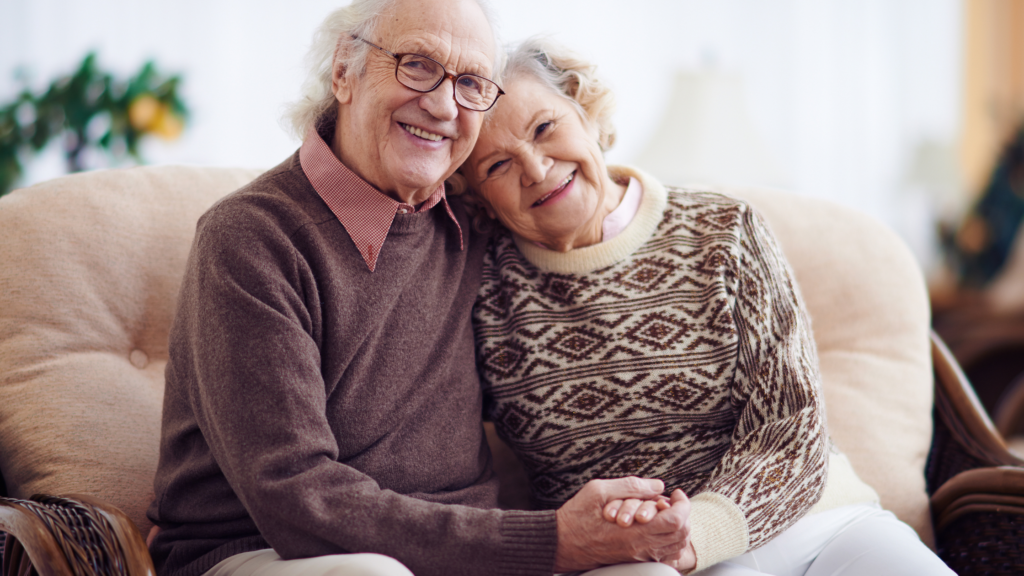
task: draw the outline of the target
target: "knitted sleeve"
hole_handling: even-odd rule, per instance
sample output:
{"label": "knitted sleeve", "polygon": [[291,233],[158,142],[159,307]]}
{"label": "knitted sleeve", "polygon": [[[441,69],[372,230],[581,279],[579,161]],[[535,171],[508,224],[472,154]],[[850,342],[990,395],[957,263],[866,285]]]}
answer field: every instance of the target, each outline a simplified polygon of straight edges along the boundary
{"label": "knitted sleeve", "polygon": [[739,415],[730,446],[699,493],[692,500],[692,539],[697,556],[697,570],[763,545],[795,522],[820,498],[827,474],[828,444],[816,351],[811,332],[810,323],[791,270],[761,216],[748,207],[742,213],[738,242],[730,260],[734,321],[737,328],[738,354],[731,399]]}

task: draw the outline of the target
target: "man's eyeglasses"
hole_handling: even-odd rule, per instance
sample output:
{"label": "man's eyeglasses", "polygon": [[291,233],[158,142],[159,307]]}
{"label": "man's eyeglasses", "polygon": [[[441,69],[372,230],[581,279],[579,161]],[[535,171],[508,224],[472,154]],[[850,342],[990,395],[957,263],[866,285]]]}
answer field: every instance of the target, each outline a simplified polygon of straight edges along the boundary
{"label": "man's eyeglasses", "polygon": [[396,59],[395,78],[403,85],[417,92],[424,93],[433,91],[447,78],[452,79],[454,88],[454,100],[461,106],[472,111],[485,111],[491,108],[503,92],[497,84],[486,78],[471,74],[454,75],[447,72],[443,65],[428,57],[416,54],[396,54],[353,34],[352,38],[363,42]]}

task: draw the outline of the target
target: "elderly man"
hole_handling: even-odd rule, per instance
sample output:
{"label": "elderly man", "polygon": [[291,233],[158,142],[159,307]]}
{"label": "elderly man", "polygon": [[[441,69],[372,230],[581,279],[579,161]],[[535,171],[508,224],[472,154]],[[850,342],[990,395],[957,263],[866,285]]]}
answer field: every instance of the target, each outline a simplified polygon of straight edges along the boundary
{"label": "elderly man", "polygon": [[150,516],[160,528],[150,548],[159,570],[165,576],[276,574],[552,574],[618,562],[665,558],[686,544],[688,503],[679,498],[647,524],[622,528],[601,519],[602,505],[614,498],[652,498],[664,488],[659,481],[632,479],[592,482],[559,511],[496,511],[496,485],[481,425],[481,393],[474,365],[470,310],[479,286],[484,243],[475,238],[462,206],[445,198],[443,183],[472,150],[485,112],[501,94],[493,78],[497,49],[486,13],[475,0],[358,0],[328,17],[313,47],[314,76],[293,118],[306,135],[298,153],[213,207],[199,222],[171,335],[160,460]]}

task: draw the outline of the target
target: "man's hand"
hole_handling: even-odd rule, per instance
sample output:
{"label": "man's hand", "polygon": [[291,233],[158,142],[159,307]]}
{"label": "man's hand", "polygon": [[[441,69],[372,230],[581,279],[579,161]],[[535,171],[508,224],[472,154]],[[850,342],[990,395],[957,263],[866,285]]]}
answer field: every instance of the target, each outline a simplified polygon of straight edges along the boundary
{"label": "man's hand", "polygon": [[604,516],[606,505],[615,500],[657,500],[664,488],[662,481],[629,477],[612,480],[595,480],[588,483],[556,512],[558,539],[555,568],[556,573],[593,569],[608,564],[682,558],[689,543],[689,501],[681,490],[676,490],[668,500],[668,506],[647,521],[624,528],[606,520]]}

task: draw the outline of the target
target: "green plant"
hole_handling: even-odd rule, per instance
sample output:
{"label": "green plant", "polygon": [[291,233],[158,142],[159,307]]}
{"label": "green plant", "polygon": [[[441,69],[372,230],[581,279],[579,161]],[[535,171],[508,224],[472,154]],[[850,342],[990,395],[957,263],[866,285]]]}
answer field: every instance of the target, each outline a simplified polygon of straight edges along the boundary
{"label": "green plant", "polygon": [[145,63],[139,72],[126,81],[120,81],[98,68],[95,53],[89,53],[74,73],[57,79],[42,94],[34,94],[26,88],[10,103],[0,107],[0,196],[9,192],[23,172],[23,162],[42,149],[53,139],[62,137],[67,170],[73,172],[83,170],[83,153],[87,148],[101,149],[118,162],[129,156],[140,162],[139,142],[145,135],[154,134],[169,139],[176,138],[183,129],[187,110],[179,95],[180,75],[165,76],[159,73],[152,61]]}

